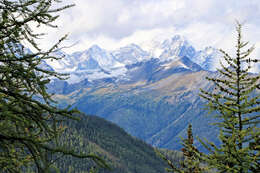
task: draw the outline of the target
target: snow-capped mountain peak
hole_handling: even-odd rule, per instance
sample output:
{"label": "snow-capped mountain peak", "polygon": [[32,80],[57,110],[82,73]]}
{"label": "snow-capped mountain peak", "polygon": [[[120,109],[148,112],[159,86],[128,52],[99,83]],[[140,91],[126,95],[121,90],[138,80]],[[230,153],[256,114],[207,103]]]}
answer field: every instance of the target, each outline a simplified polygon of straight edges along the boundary
{"label": "snow-capped mountain peak", "polygon": [[70,72],[75,70],[75,68],[76,64],[71,57],[71,56],[60,50],[55,52],[54,52],[50,55],[53,56],[58,57],[62,59],[57,60],[47,59],[46,62],[49,66],[50,65],[55,71],[60,72],[67,72],[65,73]]}
{"label": "snow-capped mountain peak", "polygon": [[97,45],[95,44],[91,46],[88,50],[90,51],[97,52],[102,51],[102,49]]}
{"label": "snow-capped mountain peak", "polygon": [[218,67],[219,69],[220,67],[220,63],[221,53],[216,49],[212,47],[207,47],[203,50],[199,50],[201,51],[196,52],[195,56],[192,57],[191,60],[196,63],[200,65],[203,69],[210,71],[216,71]]}
{"label": "snow-capped mountain peak", "polygon": [[141,61],[146,60],[150,58],[150,54],[147,52],[141,49],[142,48],[135,44],[131,44],[124,47],[122,47],[112,52],[112,54],[118,62],[122,63],[126,65],[133,64]]}
{"label": "snow-capped mountain peak", "polygon": [[212,47],[207,47],[203,50],[196,51],[195,49],[185,37],[178,35],[176,35],[168,39],[160,40],[153,40],[149,43],[145,50],[137,44],[130,44],[113,51],[108,51],[96,45],[91,46],[89,49],[69,55],[63,52],[57,52],[57,56],[65,56],[62,60],[46,62],[56,71],[70,73],[72,77],[69,82],[78,82],[86,78],[90,80],[113,77],[120,78],[120,77],[127,78],[128,71],[128,67],[132,65],[144,62],[149,62],[152,58],[159,60],[153,63],[159,63],[155,66],[161,66],[165,69],[172,68],[181,68],[193,71],[197,71],[202,69],[210,71],[216,71],[216,69],[220,67],[219,62],[221,54],[218,50]]}
{"label": "snow-capped mountain peak", "polygon": [[160,59],[165,60],[173,59],[176,57],[181,57],[186,56],[189,58],[193,57],[194,56],[196,51],[195,50],[187,40],[183,37],[179,35],[177,35],[169,39],[165,40],[161,45],[161,49],[163,49],[164,50],[160,56],[159,55]]}
{"label": "snow-capped mountain peak", "polygon": [[115,58],[112,54],[96,45],[94,45],[87,50],[82,53],[80,57],[78,57],[80,63],[85,63],[87,61],[96,61],[97,64],[102,68],[107,69],[111,69],[109,68],[114,67],[123,66],[123,64],[121,64],[115,60]]}

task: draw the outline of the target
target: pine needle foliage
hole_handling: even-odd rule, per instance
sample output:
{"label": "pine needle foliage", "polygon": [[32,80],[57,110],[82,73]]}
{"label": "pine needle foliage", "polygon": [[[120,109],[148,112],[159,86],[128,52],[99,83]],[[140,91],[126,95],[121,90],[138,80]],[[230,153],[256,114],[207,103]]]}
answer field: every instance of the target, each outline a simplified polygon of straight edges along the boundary
{"label": "pine needle foliage", "polygon": [[204,154],[204,161],[212,168],[216,168],[217,172],[234,173],[259,172],[260,170],[259,140],[260,132],[259,126],[260,120],[260,96],[259,92],[260,86],[260,78],[259,74],[250,74],[249,72],[253,64],[258,62],[258,59],[251,59],[250,56],[255,47],[246,48],[249,43],[242,40],[241,27],[242,29],[241,23],[237,23],[236,32],[237,30],[236,56],[233,58],[223,50],[219,50],[223,53],[224,60],[227,65],[226,66],[221,63],[222,68],[218,70],[219,74],[217,78],[206,78],[215,84],[215,90],[212,92],[201,90],[200,96],[207,100],[208,102],[207,106],[211,111],[216,112],[216,117],[220,120],[216,124],[220,129],[219,140],[220,138],[221,145],[217,147],[214,143],[200,141],[208,149],[209,153],[208,155]]}
{"label": "pine needle foliage", "polygon": [[183,139],[182,142],[183,148],[181,149],[184,157],[184,160],[179,163],[174,163],[169,159],[161,153],[157,152],[161,158],[167,162],[169,167],[171,167],[166,169],[168,172],[185,173],[199,173],[206,170],[204,170],[201,165],[200,154],[196,147],[193,144],[194,138],[193,140],[192,126],[190,123],[187,130],[187,139]]}
{"label": "pine needle foliage", "polygon": [[194,140],[192,130],[192,126],[190,123],[187,130],[187,139],[184,139],[183,142],[183,146],[182,151],[185,158],[185,159],[181,164],[182,169],[182,173],[198,173],[202,172],[201,163],[200,159],[199,159],[200,154],[196,147],[193,144]]}
{"label": "pine needle foliage", "polygon": [[[97,156],[78,153],[59,145],[57,139],[64,129],[61,122],[68,119],[77,119],[72,115],[77,111],[73,110],[56,108],[50,94],[48,95],[46,86],[50,81],[50,77],[56,77],[60,79],[66,79],[66,75],[57,73],[44,68],[43,61],[50,59],[60,59],[50,55],[59,49],[60,44],[66,37],[61,38],[56,44],[46,51],[41,50],[36,41],[45,34],[35,32],[31,26],[37,24],[38,29],[43,26],[58,27],[52,24],[58,17],[57,13],[74,5],[69,5],[58,8],[52,7],[61,1],[57,0],[0,0],[0,168],[1,172],[23,172],[28,168],[33,169],[33,172],[49,172],[52,161],[48,156],[57,153],[64,155],[70,155],[81,158],[90,158],[97,161],[101,161]],[[37,50],[34,54],[23,47],[22,43],[28,43]]]}

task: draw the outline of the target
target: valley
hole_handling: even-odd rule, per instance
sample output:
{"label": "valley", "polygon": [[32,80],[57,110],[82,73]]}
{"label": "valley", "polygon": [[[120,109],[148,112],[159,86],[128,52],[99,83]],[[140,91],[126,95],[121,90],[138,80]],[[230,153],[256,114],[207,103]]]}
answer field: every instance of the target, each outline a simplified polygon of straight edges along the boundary
{"label": "valley", "polygon": [[[72,80],[64,81],[55,80],[49,84],[49,91],[56,94],[54,97],[58,102],[61,107],[69,105],[87,114],[96,115],[106,119],[118,125],[124,129],[130,134],[156,147],[179,150],[181,146],[180,141],[181,137],[185,137],[186,128],[190,122],[194,128],[194,135],[218,143],[216,136],[219,130],[209,124],[217,121],[212,116],[208,116],[208,110],[205,109],[205,101],[199,97],[200,89],[209,90],[213,90],[213,85],[208,82],[205,78],[208,76],[214,77],[218,75],[215,71],[216,69],[216,61],[220,58],[220,54],[213,48],[206,48],[205,51],[197,51],[183,38],[175,35],[172,39],[166,40],[159,46],[161,54],[157,58],[153,57],[153,53],[144,51],[138,46],[133,44],[110,53],[103,50],[96,45],[87,50],[86,53],[74,53],[72,57],[67,55],[64,61],[56,62],[64,65],[61,69],[81,67],[85,64],[84,69],[71,71],[71,75],[78,75],[85,78],[78,82]],[[196,139],[194,144],[203,150],[203,148]],[[121,73],[114,75],[121,68]],[[96,65],[92,67],[94,60]],[[74,63],[74,66],[67,66]],[[77,57],[73,61],[73,56]],[[203,63],[194,63],[198,61]]]}

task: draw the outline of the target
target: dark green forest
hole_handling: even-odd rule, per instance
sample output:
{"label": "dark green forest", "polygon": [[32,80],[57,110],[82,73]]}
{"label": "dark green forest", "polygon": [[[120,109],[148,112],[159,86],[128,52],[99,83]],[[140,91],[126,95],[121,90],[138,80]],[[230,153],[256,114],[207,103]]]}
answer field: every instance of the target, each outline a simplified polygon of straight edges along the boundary
{"label": "dark green forest", "polygon": [[[69,121],[65,123],[66,129],[63,134],[59,139],[62,145],[64,145],[69,148],[74,148],[78,152],[85,151],[83,152],[92,153],[99,156],[104,159],[111,169],[112,170],[99,168],[99,172],[106,173],[110,172],[115,173],[164,173],[167,165],[155,152],[153,147],[140,140],[129,135],[121,128],[110,122],[95,116],[88,116],[84,114],[80,114],[80,121]],[[61,157],[55,165],[59,168],[61,172],[68,172],[68,170],[79,173],[88,172],[91,167],[95,166],[95,162],[90,162],[85,159],[79,159],[71,157]],[[182,157],[180,152],[161,150],[165,153],[168,153],[168,157],[174,161],[179,161]]]}

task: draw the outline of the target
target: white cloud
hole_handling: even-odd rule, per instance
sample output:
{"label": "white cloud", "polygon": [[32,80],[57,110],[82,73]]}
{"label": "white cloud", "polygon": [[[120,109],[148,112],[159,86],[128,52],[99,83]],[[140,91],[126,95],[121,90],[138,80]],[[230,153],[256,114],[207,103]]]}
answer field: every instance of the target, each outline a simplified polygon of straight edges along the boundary
{"label": "white cloud", "polygon": [[[58,40],[63,34],[70,33],[69,39],[63,44],[68,44],[79,43],[66,51],[70,52],[85,49],[89,47],[93,44],[97,44],[104,48],[111,49],[130,43],[142,43],[159,35],[163,35],[169,37],[178,34],[185,36],[197,49],[201,49],[207,46],[214,46],[218,48],[229,49],[234,46],[235,34],[235,19],[245,23],[244,31],[245,39],[249,40],[258,47],[260,40],[260,33],[259,29],[260,23],[260,5],[259,0],[242,1],[234,0],[181,0],[183,1],[175,0],[109,0],[67,0],[66,3],[74,2],[76,6],[63,12],[57,22],[60,28],[59,30],[52,30],[44,28],[38,31],[44,31],[50,33],[47,37],[41,41],[43,46],[46,47]],[[260,52],[259,47],[255,52]]]}

